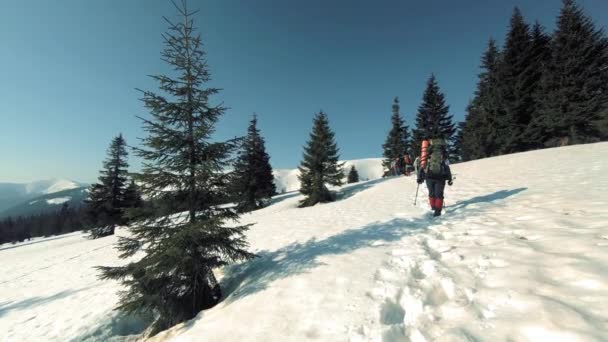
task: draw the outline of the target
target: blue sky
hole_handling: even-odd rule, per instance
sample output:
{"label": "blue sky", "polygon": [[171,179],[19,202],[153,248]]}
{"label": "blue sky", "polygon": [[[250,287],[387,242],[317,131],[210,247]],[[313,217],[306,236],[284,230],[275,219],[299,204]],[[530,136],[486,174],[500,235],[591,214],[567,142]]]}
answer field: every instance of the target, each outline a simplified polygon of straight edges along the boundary
{"label": "blue sky", "polygon": [[[538,19],[548,30],[552,30],[561,4],[559,0],[528,1],[444,0],[412,1],[306,0],[209,0],[189,2],[201,10],[195,21],[204,41],[213,78],[212,85],[225,89],[214,99],[231,108],[218,124],[217,139],[243,135],[252,113],[257,112],[274,168],[292,168],[298,165],[314,113],[322,109],[328,114],[344,159],[378,157],[389,125],[392,99],[400,96],[402,113],[411,125],[428,76],[434,72],[455,118],[461,120],[474,90],[480,57],[490,36],[502,43],[513,7],[519,5],[528,23]],[[162,16],[175,17],[175,12],[169,0],[61,0],[5,0],[0,2],[0,147],[0,181],[19,182],[58,177],[90,182],[95,180],[110,140],[120,131],[133,146],[143,134],[137,115],[147,115],[135,88],[154,90],[156,86],[146,75],[167,71],[159,58],[162,47],[161,35],[167,28]],[[598,26],[608,26],[608,0],[578,0]],[[137,170],[140,161],[131,157],[132,170]]]}

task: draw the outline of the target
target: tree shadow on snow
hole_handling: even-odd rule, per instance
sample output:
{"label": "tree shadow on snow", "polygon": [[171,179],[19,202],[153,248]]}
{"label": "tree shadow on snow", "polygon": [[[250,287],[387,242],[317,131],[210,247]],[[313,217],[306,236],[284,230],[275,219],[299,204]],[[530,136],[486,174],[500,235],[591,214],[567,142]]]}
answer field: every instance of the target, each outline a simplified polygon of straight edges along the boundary
{"label": "tree shadow on snow", "polygon": [[368,181],[364,181],[357,183],[352,184],[348,184],[336,193],[336,200],[343,200],[349,198],[378,184],[394,178],[386,177],[388,178],[381,178]]}
{"label": "tree shadow on snow", "polygon": [[[427,226],[436,222],[429,214],[407,219],[395,218],[386,222],[378,222],[355,229],[349,229],[338,234],[322,240],[311,239],[303,243],[296,242],[274,251],[263,251],[258,253],[258,257],[248,262],[232,266],[227,268],[221,284],[227,304],[266,289],[272,282],[299,274],[305,273],[314,268],[324,264],[318,260],[321,256],[347,254],[361,248],[373,248],[376,241],[392,242],[399,240],[403,237],[425,230]],[[448,216],[444,216],[438,219],[459,219],[480,211],[459,210],[476,203],[491,203],[514,195],[526,190],[528,188],[519,188],[511,190],[502,190],[488,195],[480,196],[460,202],[449,208]],[[350,195],[368,188],[365,183],[352,191]]]}
{"label": "tree shadow on snow", "polygon": [[461,209],[473,204],[489,203],[504,199],[512,196],[527,190],[527,188],[523,187],[510,190],[502,190],[495,192],[491,194],[479,196],[472,198],[468,200],[462,201],[448,207],[447,210],[448,213]]}
{"label": "tree shadow on snow", "polygon": [[153,322],[153,318],[151,314],[150,316],[132,315],[126,314],[119,311],[112,311],[107,314],[107,319],[104,319],[100,324],[84,329],[74,341],[112,341],[135,340],[139,341],[142,334]]}
{"label": "tree shadow on snow", "polygon": [[318,258],[327,255],[346,254],[361,248],[372,247],[375,241],[384,241],[388,242],[398,240],[405,236],[422,230],[428,222],[428,218],[410,219],[402,219],[396,218],[386,222],[380,222],[368,225],[358,229],[350,229],[322,240],[311,239],[303,243],[293,243],[275,251],[263,251],[259,253],[257,258],[244,264],[234,265],[226,269],[225,276],[222,281],[222,287],[225,294],[225,300],[229,303],[263,290],[271,283],[277,280],[303,273],[323,264]]}
{"label": "tree shadow on snow", "polygon": [[65,298],[82,291],[89,289],[89,287],[79,289],[75,290],[66,290],[62,291],[50,296],[44,297],[32,297],[21,301],[15,302],[14,301],[1,303],[0,306],[0,317],[12,311],[28,310],[32,309],[37,306],[42,305],[58,300]]}
{"label": "tree shadow on snow", "polygon": [[297,196],[301,194],[300,193],[299,191],[290,191],[292,192],[288,192],[278,195],[277,195],[271,198],[269,205],[274,205],[283,201]]}

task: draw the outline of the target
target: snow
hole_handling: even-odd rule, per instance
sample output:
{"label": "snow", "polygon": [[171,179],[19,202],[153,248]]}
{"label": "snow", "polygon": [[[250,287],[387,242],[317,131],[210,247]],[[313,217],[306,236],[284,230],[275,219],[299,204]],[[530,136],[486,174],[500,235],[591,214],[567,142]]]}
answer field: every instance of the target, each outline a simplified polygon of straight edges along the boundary
{"label": "snow", "polygon": [[70,180],[60,179],[52,179],[48,180],[42,180],[24,184],[25,189],[27,194],[51,194],[53,193],[76,188],[83,186],[82,184]]}
{"label": "snow", "polygon": [[51,199],[47,199],[46,202],[47,204],[54,205],[62,204],[69,201],[72,198],[68,196],[64,197],[60,197]]}
{"label": "snow", "polygon": [[[345,180],[349,170],[354,165],[358,172],[360,180],[372,180],[381,178],[383,174],[382,164],[382,159],[378,158],[371,158],[367,159],[354,160],[340,161],[344,164]],[[299,176],[299,170],[297,169],[284,169],[274,170],[275,183],[278,192],[287,192],[298,191],[300,187]]]}
{"label": "snow", "polygon": [[[270,207],[243,216],[243,223],[256,223],[247,234],[258,259],[220,271],[225,299],[214,308],[200,313],[196,318],[156,335],[151,341],[433,341],[605,341],[608,328],[608,230],[608,177],[607,168],[608,142],[530,152],[453,165],[457,177],[454,186],[446,189],[446,212],[441,218],[432,218],[425,200],[427,191],[421,186],[417,206],[412,205],[416,188],[414,177],[378,179],[342,187],[338,201],[309,208],[296,208],[301,196],[295,192],[277,196]],[[78,233],[0,249],[0,273],[0,340],[23,341],[105,340],[123,334],[135,339],[145,324],[132,317],[123,317],[113,310],[120,287],[116,282],[99,280],[93,266],[121,263],[113,247],[116,237],[88,240]]]}

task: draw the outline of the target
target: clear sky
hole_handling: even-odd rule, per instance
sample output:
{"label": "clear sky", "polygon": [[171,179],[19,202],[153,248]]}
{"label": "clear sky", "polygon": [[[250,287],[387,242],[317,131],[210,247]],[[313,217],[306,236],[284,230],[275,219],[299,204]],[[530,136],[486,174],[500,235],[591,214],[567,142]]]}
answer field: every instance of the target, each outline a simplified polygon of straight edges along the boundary
{"label": "clear sky", "polygon": [[[247,124],[253,112],[257,112],[274,168],[294,168],[299,163],[314,113],[322,109],[328,113],[344,160],[381,156],[381,145],[389,128],[392,99],[400,96],[402,113],[411,126],[428,76],[434,72],[455,118],[461,120],[475,87],[480,57],[490,36],[502,43],[513,7],[519,6],[528,22],[538,20],[551,32],[561,4],[561,0],[424,0],[365,0],[209,0],[189,2],[201,10],[195,19],[204,41],[213,78],[212,85],[225,89],[215,99],[231,107],[218,126],[217,139],[245,134]],[[111,138],[121,131],[129,144],[135,145],[143,134],[137,115],[147,115],[135,88],[155,90],[157,86],[146,76],[167,70],[159,59],[162,46],[161,34],[167,29],[162,16],[175,17],[175,12],[169,0],[1,0],[0,8],[0,182],[19,182],[58,177],[87,182],[95,180]],[[608,0],[578,0],[598,26],[608,27]],[[132,170],[138,170],[140,161],[131,157]]]}

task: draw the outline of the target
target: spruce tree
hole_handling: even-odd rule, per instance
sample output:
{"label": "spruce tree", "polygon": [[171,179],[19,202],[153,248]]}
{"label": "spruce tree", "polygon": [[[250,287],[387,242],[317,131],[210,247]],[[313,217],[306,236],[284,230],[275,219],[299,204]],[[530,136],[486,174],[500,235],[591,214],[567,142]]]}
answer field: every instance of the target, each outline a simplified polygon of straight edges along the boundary
{"label": "spruce tree", "polygon": [[334,134],[330,128],[327,115],[321,111],[314,117],[312,130],[308,143],[304,148],[303,159],[299,168],[300,174],[299,179],[301,183],[300,192],[307,197],[300,202],[301,207],[311,206],[320,203],[329,202],[334,200],[334,196],[326,186],[327,184],[337,186],[342,185],[342,180],[344,175],[342,169],[342,164],[338,163],[339,155],[339,150],[334,138]]}
{"label": "spruce tree", "polygon": [[257,116],[254,114],[249,126],[247,135],[245,139],[235,166],[234,194],[237,202],[237,207],[239,211],[244,212],[254,210],[263,207],[276,192],[276,187],[274,183],[274,177],[270,163],[270,158],[265,149],[265,142],[257,126]]}
{"label": "spruce tree", "polygon": [[352,165],[347,177],[347,182],[348,184],[355,183],[359,182],[359,177],[358,172],[355,167],[356,166]]}
{"label": "spruce tree", "polygon": [[243,234],[249,227],[232,223],[239,218],[234,209],[219,205],[226,197],[231,176],[226,170],[230,165],[230,157],[235,150],[237,141],[219,142],[211,139],[215,125],[226,109],[210,102],[210,97],[218,93],[218,89],[206,86],[210,76],[200,36],[195,33],[192,17],[196,12],[188,11],[184,0],[177,8],[181,21],[174,23],[165,17],[170,29],[163,35],[165,47],[161,57],[174,73],[170,75],[152,76],[162,92],[143,91],[143,103],[150,113],[150,119],[141,118],[147,135],[142,141],[144,147],[134,150],[144,160],[141,173],[136,176],[142,192],[150,204],[129,228],[131,235],[119,239],[118,247],[121,258],[129,258],[141,251],[141,256],[121,266],[100,268],[103,279],[118,279],[127,289],[121,293],[118,309],[130,313],[153,313],[156,319],[151,334],[193,317],[200,311],[216,304],[221,296],[219,285],[214,275],[214,270],[240,260],[252,258],[252,254],[244,249],[248,246]]}
{"label": "spruce tree", "polygon": [[551,57],[542,79],[544,100],[539,114],[534,123],[537,138],[546,146],[582,143],[598,140],[601,135],[596,126],[600,114],[608,110],[608,41],[602,29],[596,29],[592,21],[573,0],[564,0],[557,22],[557,26],[551,41]]}
{"label": "spruce tree", "polygon": [[391,162],[397,158],[403,157],[408,150],[409,146],[409,128],[406,124],[404,119],[401,117],[398,97],[396,97],[392,106],[392,112],[391,121],[392,125],[385,142],[382,146],[383,148],[383,157],[385,158],[382,163],[385,170],[385,175],[389,173],[391,168]]}
{"label": "spruce tree", "polygon": [[460,131],[461,137],[461,152],[463,160],[474,160],[499,154],[497,122],[501,114],[504,113],[500,102],[498,70],[500,65],[501,55],[494,40],[490,38],[487,48],[482,57],[481,64],[482,71],[478,76],[477,88],[473,100],[469,103],[464,123]]}
{"label": "spruce tree", "polygon": [[114,234],[115,226],[125,224],[123,217],[125,208],[125,193],[127,184],[128,170],[126,142],[122,135],[120,134],[112,140],[107,152],[107,157],[103,164],[103,169],[100,171],[99,182],[92,185],[89,190],[89,198],[86,202],[87,208],[87,215],[91,226],[90,235],[93,238]]}
{"label": "spruce tree", "polygon": [[125,191],[125,198],[124,202],[125,206],[125,210],[123,218],[127,224],[131,223],[140,213],[144,206],[144,201],[141,195],[139,188],[133,179],[132,179]]}
{"label": "spruce tree", "polygon": [[524,133],[532,118],[535,108],[534,96],[536,71],[531,68],[533,60],[533,48],[529,25],[525,22],[520,10],[516,7],[513,12],[503,50],[501,62],[499,66],[499,85],[500,103],[503,110],[497,118],[497,127],[498,131],[497,140],[500,154],[519,152],[526,149],[526,143],[524,139]]}
{"label": "spruce tree", "polygon": [[427,81],[427,86],[423,95],[423,100],[417,111],[416,122],[416,127],[413,131],[412,147],[415,155],[419,155],[422,140],[429,138],[438,138],[450,141],[454,132],[454,125],[452,121],[452,115],[449,114],[449,106],[446,105],[444,95],[440,90],[433,73]]}
{"label": "spruce tree", "polygon": [[543,76],[548,70],[548,64],[551,58],[551,39],[550,35],[546,34],[540,23],[536,22],[532,29],[531,37],[530,64],[527,66],[528,70],[528,79],[530,86],[530,91],[533,99],[530,110],[531,114],[531,118],[527,126],[524,130],[521,140],[523,149],[527,150],[541,148],[543,147],[543,143],[539,137],[541,133],[535,123],[541,112],[542,105],[546,98],[545,88],[541,85]]}
{"label": "spruce tree", "polygon": [[457,122],[455,133],[452,138],[450,153],[450,160],[454,162],[459,162],[464,160],[463,152],[462,148],[463,144],[463,129],[465,125],[465,121]]}

